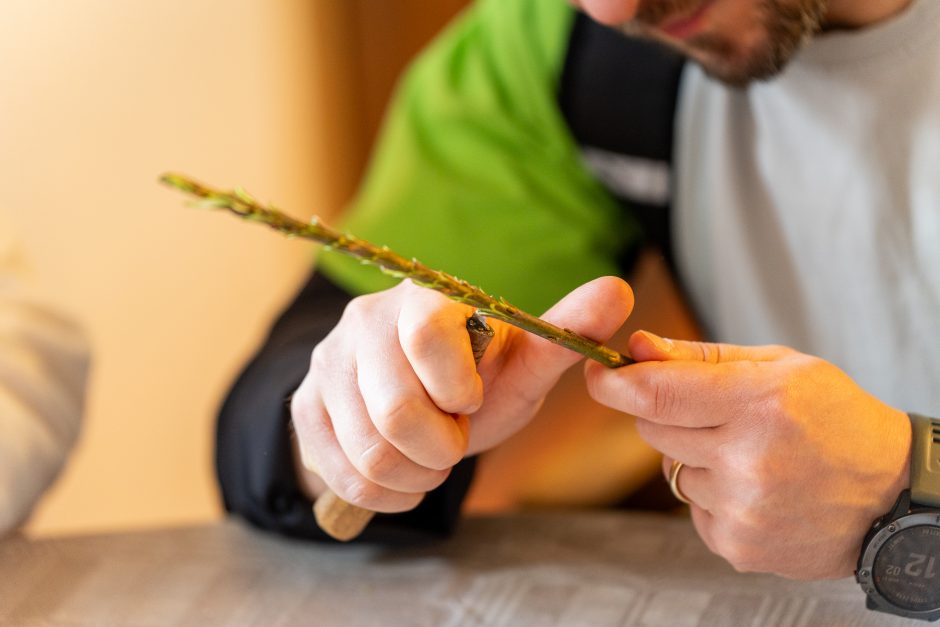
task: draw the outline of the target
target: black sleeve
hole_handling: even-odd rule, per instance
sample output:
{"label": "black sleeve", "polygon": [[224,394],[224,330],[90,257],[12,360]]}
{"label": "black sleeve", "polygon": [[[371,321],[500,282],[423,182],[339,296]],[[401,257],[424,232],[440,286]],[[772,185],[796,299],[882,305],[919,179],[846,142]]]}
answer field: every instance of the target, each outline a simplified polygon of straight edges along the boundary
{"label": "black sleeve", "polygon": [[[313,275],[293,302],[275,323],[265,343],[238,378],[222,406],[217,425],[216,467],[226,510],[243,517],[258,527],[291,536],[321,540],[329,539],[315,523],[311,503],[301,492],[294,471],[288,431],[289,412],[288,399],[307,373],[312,349],[334,328],[351,297],[321,275]],[[444,484],[427,495],[419,507],[410,512],[392,515],[377,514],[361,537],[360,541],[400,544],[446,536],[453,528],[473,474],[474,459],[468,459],[458,464]]]}

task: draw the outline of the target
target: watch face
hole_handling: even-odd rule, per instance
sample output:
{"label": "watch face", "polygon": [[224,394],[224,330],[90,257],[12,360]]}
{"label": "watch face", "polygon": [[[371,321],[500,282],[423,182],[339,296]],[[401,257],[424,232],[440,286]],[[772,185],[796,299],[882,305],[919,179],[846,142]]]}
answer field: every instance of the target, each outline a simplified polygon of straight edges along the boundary
{"label": "watch face", "polygon": [[902,529],[890,537],[878,551],[872,565],[872,579],[875,587],[882,597],[893,605],[914,612],[930,611],[940,608],[940,527],[931,525],[917,525]]}

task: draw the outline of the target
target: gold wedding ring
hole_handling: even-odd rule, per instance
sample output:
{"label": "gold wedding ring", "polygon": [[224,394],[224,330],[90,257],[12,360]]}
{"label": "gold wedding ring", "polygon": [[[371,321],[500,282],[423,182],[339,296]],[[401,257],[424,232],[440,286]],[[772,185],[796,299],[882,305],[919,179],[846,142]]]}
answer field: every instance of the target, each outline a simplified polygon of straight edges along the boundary
{"label": "gold wedding ring", "polygon": [[678,480],[680,472],[684,466],[684,463],[674,459],[670,468],[668,479],[670,489],[675,498],[684,504],[691,505],[691,501],[683,494],[678,485]]}

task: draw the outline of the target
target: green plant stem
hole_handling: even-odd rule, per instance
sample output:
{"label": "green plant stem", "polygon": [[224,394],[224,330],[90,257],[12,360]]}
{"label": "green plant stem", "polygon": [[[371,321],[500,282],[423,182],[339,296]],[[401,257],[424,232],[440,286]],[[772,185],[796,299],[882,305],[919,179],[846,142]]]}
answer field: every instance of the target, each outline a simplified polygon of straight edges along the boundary
{"label": "green plant stem", "polygon": [[619,367],[634,363],[629,357],[573,332],[551,324],[527,313],[500,298],[496,298],[465,281],[443,272],[429,268],[415,259],[407,259],[389,249],[332,229],[315,217],[307,224],[286,215],[272,206],[264,206],[240,188],[230,192],[212,189],[180,174],[166,174],[159,179],[165,184],[201,199],[198,205],[203,207],[228,210],[248,220],[258,221],[289,236],[304,238],[319,242],[329,249],[357,258],[363,263],[376,266],[389,275],[410,280],[416,284],[437,291],[454,300],[474,307],[481,315],[502,321],[544,338],[612,368]]}

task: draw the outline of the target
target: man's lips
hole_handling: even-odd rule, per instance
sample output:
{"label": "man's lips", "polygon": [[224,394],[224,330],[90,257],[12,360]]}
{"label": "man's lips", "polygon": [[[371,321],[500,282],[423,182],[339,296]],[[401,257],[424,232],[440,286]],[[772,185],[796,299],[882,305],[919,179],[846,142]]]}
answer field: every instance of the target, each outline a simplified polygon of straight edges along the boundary
{"label": "man's lips", "polygon": [[687,39],[697,33],[704,24],[704,18],[716,0],[703,0],[698,7],[689,14],[666,20],[659,24],[657,28],[670,37],[682,40]]}

